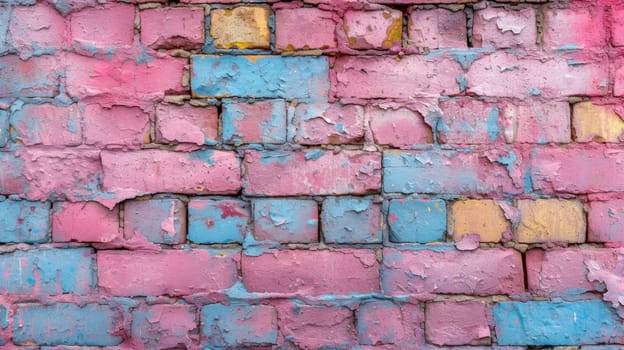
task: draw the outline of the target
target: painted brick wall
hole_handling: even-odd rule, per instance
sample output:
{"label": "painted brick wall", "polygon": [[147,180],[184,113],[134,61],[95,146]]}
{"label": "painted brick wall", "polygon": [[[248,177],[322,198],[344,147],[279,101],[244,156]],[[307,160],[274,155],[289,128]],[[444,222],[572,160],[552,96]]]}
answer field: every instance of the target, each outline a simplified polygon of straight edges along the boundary
{"label": "painted brick wall", "polygon": [[297,1],[179,0],[0,0],[0,349],[383,349],[524,349],[535,346],[569,346],[590,350],[615,350],[624,347],[624,57],[624,3],[618,0],[500,1],[452,0],[313,0]]}

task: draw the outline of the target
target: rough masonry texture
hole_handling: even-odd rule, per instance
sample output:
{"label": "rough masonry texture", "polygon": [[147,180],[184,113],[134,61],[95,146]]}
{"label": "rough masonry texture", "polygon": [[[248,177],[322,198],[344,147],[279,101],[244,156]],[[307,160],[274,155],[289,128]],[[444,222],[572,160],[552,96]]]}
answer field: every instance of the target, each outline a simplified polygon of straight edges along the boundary
{"label": "rough masonry texture", "polygon": [[624,1],[617,0],[0,0],[0,349],[83,350],[108,349],[243,349],[324,350],[497,349],[622,350],[624,346]]}

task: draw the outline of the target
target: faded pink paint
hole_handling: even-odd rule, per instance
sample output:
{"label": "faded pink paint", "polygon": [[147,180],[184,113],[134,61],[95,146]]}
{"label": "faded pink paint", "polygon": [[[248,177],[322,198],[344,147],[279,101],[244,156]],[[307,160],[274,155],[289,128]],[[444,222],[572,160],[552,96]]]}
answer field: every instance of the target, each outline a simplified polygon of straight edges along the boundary
{"label": "faded pink paint", "polygon": [[141,41],[144,45],[155,48],[181,48],[194,49],[201,48],[204,42],[204,18],[205,16],[203,8],[175,8],[157,8],[140,11],[141,27]]}
{"label": "faded pink paint", "polygon": [[373,108],[368,109],[369,126],[376,144],[387,145],[398,148],[409,148],[414,145],[427,144],[433,143],[433,140],[431,128],[424,121],[422,116],[418,113],[405,108],[393,109]]}
{"label": "faded pink paint", "polygon": [[100,147],[130,147],[137,148],[144,144],[149,142],[150,122],[150,115],[142,110],[138,107],[118,106],[114,106],[108,108],[95,104],[89,104],[84,107],[84,126],[85,144]]}
{"label": "faded pink paint", "polygon": [[615,5],[611,7],[611,41],[612,45],[617,46],[624,46],[624,5],[613,4]]}
{"label": "faded pink paint", "polygon": [[408,30],[408,35],[410,43],[418,47],[424,47],[432,49],[443,48],[467,48],[467,34],[466,17],[463,11],[453,11],[442,8],[435,8],[433,9],[414,9],[409,17]]}
{"label": "faded pink paint", "polygon": [[71,35],[74,43],[85,47],[94,46],[100,48],[108,48],[128,46],[132,44],[134,40],[134,29],[135,7],[129,4],[107,4],[100,7],[88,8],[72,14],[70,18],[71,24]]}
{"label": "faded pink paint", "polygon": [[212,251],[201,249],[191,250],[164,250],[160,252],[122,251],[97,251],[97,266],[98,284],[103,292],[116,296],[134,296],[185,295],[199,293],[217,292],[231,287],[237,281],[237,261],[239,253],[232,251]]}
{"label": "faded pink paint", "polygon": [[376,259],[374,251],[363,249],[311,250],[270,250],[259,256],[242,255],[242,269],[243,283],[250,292],[264,292],[303,295],[370,293],[379,291],[379,265]]}
{"label": "faded pink paint", "polygon": [[119,212],[118,207],[110,210],[95,202],[78,202],[74,203],[66,202],[55,202],[52,218],[52,237],[55,242],[67,242],[71,241],[84,242],[109,242],[121,238],[122,235],[119,226]]}
{"label": "faded pink paint", "polygon": [[42,104],[28,104],[21,107],[19,112],[20,118],[12,122],[15,139],[27,146],[35,145],[58,146],[76,146],[82,144],[82,134],[81,117],[78,105],[74,104],[67,106],[58,106],[47,103]]}
{"label": "faded pink paint", "polygon": [[193,143],[198,145],[202,145],[211,140],[216,142],[218,138],[218,112],[215,106],[196,107],[189,105],[179,106],[168,104],[159,104],[156,109],[156,142],[161,143]]}
{"label": "faded pink paint", "polygon": [[544,16],[543,43],[545,48],[552,49],[567,47],[582,49],[586,48],[603,47],[607,45],[608,31],[605,21],[604,9],[598,7],[593,9],[589,8],[559,9],[545,9]]}
{"label": "faded pink paint", "polygon": [[396,41],[391,41],[391,39],[397,40],[391,36],[391,29],[396,21],[401,21],[402,15],[401,11],[385,8],[387,9],[368,11],[345,11],[343,28],[347,36],[348,46],[354,49],[387,49],[392,46],[400,44],[400,38]]}
{"label": "faded pink paint", "polygon": [[502,119],[504,136],[507,143],[571,143],[570,104],[566,102],[549,102],[533,101],[527,100],[525,104],[509,103],[503,105],[500,109],[500,114]]}
{"label": "faded pink paint", "polygon": [[497,8],[489,7],[475,12],[473,26],[473,34],[472,41],[474,47],[485,47],[506,48],[515,47],[532,48],[536,47],[537,35],[536,13],[534,8],[530,7],[519,10],[508,10],[504,8]]}
{"label": "faded pink paint", "polygon": [[308,145],[331,144],[346,144],[361,143],[364,136],[364,107],[357,105],[350,105],[328,104],[323,102],[310,104],[304,103],[298,104],[295,108],[292,123],[297,130],[294,139],[299,144]]}
{"label": "faded pink paint", "polygon": [[66,48],[69,42],[69,32],[67,23],[61,15],[53,8],[43,3],[32,6],[18,6],[14,7],[11,18],[9,22],[9,29],[11,44],[15,47],[22,57],[29,57],[34,54],[42,54],[37,52],[36,47],[40,48],[45,52],[52,52]]}
{"label": "faded pink paint", "polygon": [[[275,23],[276,21],[275,35],[276,49],[284,51],[316,49],[331,50],[336,48],[336,40],[335,35],[336,21],[334,20],[332,12],[325,11],[315,8],[297,8],[293,9],[282,9],[275,12]],[[309,28],[315,28],[314,35],[310,35],[305,31]]]}
{"label": "faded pink paint", "polygon": [[588,242],[594,242],[609,243],[615,245],[624,245],[624,200],[619,199],[604,201],[593,201],[589,203],[588,218]]}
{"label": "faded pink paint", "polygon": [[429,303],[426,305],[425,322],[426,337],[431,343],[442,346],[457,345],[489,345],[491,342],[491,337],[489,325],[491,322],[491,316],[487,304],[479,301],[458,301],[451,300]]}

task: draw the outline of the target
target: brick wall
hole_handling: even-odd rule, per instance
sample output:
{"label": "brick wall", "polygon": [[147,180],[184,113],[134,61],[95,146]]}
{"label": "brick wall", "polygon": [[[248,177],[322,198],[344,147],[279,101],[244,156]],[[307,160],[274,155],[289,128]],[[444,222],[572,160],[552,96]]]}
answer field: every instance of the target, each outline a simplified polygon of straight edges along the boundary
{"label": "brick wall", "polygon": [[581,346],[586,350],[620,349],[624,344],[624,119],[624,4],[617,0],[503,1],[447,0],[325,0],[245,2],[234,0],[0,0],[0,347],[35,349],[444,349],[448,347],[518,349],[536,346]]}

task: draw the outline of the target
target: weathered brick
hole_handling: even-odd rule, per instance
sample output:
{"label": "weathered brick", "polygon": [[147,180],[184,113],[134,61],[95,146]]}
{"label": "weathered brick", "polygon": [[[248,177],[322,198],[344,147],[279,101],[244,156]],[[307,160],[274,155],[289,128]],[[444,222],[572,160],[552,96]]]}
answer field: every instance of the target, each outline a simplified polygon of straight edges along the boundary
{"label": "weathered brick", "polygon": [[[122,343],[123,337],[113,334],[116,328],[116,324],[121,316],[116,309],[108,305],[88,304],[82,306],[66,303],[58,303],[52,305],[18,304],[14,320],[14,334],[13,339],[14,343],[21,345],[37,344],[42,345],[69,345],[110,346]],[[54,327],[50,326],[50,320],[54,320]]]}
{"label": "weathered brick", "polygon": [[424,121],[422,116],[418,113],[405,108],[394,109],[368,108],[369,126],[373,136],[375,143],[400,148],[409,148],[412,146],[422,144],[429,144],[433,142],[433,138],[431,128]]}
{"label": "weathered brick", "polygon": [[[4,5],[0,7],[0,55],[4,55],[10,50],[10,46],[8,40],[9,39],[8,34],[10,19],[12,12],[12,7]],[[2,340],[0,337],[0,341]]]}
{"label": "weathered brick", "polygon": [[529,7],[518,10],[507,10],[503,8],[494,8],[490,7],[475,12],[473,22],[473,31],[472,42],[474,47],[485,47],[492,46],[498,48],[505,48],[516,47],[531,48],[536,46],[537,36],[537,29],[535,8]]}
{"label": "weathered brick", "polygon": [[624,46],[624,5],[620,5],[614,4],[611,8],[610,18],[611,20],[611,42],[613,46]]}
{"label": "weathered brick", "polygon": [[294,109],[291,121],[291,125],[296,131],[293,139],[298,143],[306,145],[333,144],[361,143],[364,136],[364,110],[363,106],[353,105],[329,104],[324,102],[319,103],[306,103],[298,104]]}
{"label": "weathered brick", "polygon": [[55,146],[75,146],[82,143],[82,135],[81,116],[78,106],[75,104],[65,107],[46,103],[44,104],[27,104],[12,113],[10,118],[10,122],[12,130],[12,138],[17,142],[27,145],[35,145],[37,144]]}
{"label": "weathered brick", "polygon": [[212,304],[202,307],[201,311],[202,333],[202,337],[207,345],[218,347],[245,346],[256,345],[268,345],[277,343],[277,313],[274,307],[265,305],[252,305],[233,303],[228,305],[218,304]]}
{"label": "weathered brick", "polygon": [[135,8],[132,4],[107,4],[100,7],[90,7],[82,10],[71,15],[71,34],[73,43],[80,45],[89,50],[100,48],[113,48],[131,45],[134,39],[134,30]]}
{"label": "weathered brick", "polygon": [[306,57],[302,56],[294,57],[268,56],[210,56],[196,55],[191,58],[192,65],[191,88],[194,97],[242,97],[304,99],[327,97],[329,88],[329,70],[327,57]]}
{"label": "weathered brick", "polygon": [[156,109],[156,117],[155,134],[157,143],[193,143],[199,145],[215,145],[218,141],[219,130],[218,127],[218,112],[215,106],[196,107],[189,105],[179,106],[167,104],[159,104]]}
{"label": "weathered brick", "polygon": [[3,266],[3,272],[0,278],[0,291],[4,293],[16,294],[55,295],[68,293],[77,294],[86,294],[93,290],[95,283],[94,269],[95,265],[91,249],[85,248],[48,249],[20,251],[0,255],[0,266]]}
{"label": "weathered brick", "polygon": [[585,241],[586,224],[585,215],[582,204],[574,200],[546,199],[539,199],[535,200],[518,200],[518,209],[520,213],[520,221],[517,231],[517,241],[524,243],[562,242],[575,243],[581,243]]}
{"label": "weathered brick", "polygon": [[385,192],[417,193],[442,193],[471,194],[505,192],[510,193],[517,192],[507,171],[503,165],[489,161],[483,153],[473,151],[463,152],[451,150],[432,150],[430,151],[385,151],[383,160],[384,182],[383,186]]}
{"label": "weathered brick", "polygon": [[138,107],[118,106],[113,106],[110,108],[103,107],[97,104],[90,104],[85,106],[84,111],[84,128],[85,144],[94,145],[101,147],[109,146],[124,147],[138,147],[145,143],[149,143],[150,137],[150,115],[142,110]]}
{"label": "weathered brick", "polygon": [[[549,97],[572,96],[576,95],[595,96],[605,95],[608,90],[608,72],[604,57],[574,61],[567,60],[559,56],[553,57],[544,57],[540,60],[533,58],[522,58],[510,53],[499,51],[478,59],[472,63],[466,75],[468,93],[483,96],[524,98],[537,95]],[[448,83],[442,86],[449,86],[452,84]]]}
{"label": "weathered brick", "polygon": [[254,219],[253,228],[253,234],[256,240],[268,240],[277,241],[281,243],[309,243],[318,241],[318,206],[316,202],[312,200],[296,199],[257,199],[253,201],[253,215]]}
{"label": "weathered brick", "polygon": [[470,251],[444,250],[440,251],[430,250],[400,250],[392,248],[385,248],[383,253],[382,278],[382,290],[389,295],[402,295],[406,294],[427,297],[433,294],[465,294],[481,296],[503,294],[516,294],[524,291],[524,282],[521,253],[512,249],[482,249]]}
{"label": "weathered brick", "polygon": [[507,221],[501,208],[494,200],[461,200],[452,203],[449,218],[449,234],[452,235],[455,241],[459,241],[465,236],[471,234],[479,234],[481,242],[499,242],[505,232],[511,232],[510,223]]}
{"label": "weathered brick", "polygon": [[354,197],[328,197],[323,201],[321,217],[322,231],[326,243],[380,243],[382,238],[381,235],[381,205],[374,203],[370,198]]}
{"label": "weathered brick", "polygon": [[613,87],[613,96],[620,97],[624,96],[624,59],[616,59],[614,65],[615,73]]}
{"label": "weathered brick", "polygon": [[454,144],[485,144],[495,142],[501,140],[502,121],[500,117],[500,109],[498,105],[480,100],[468,98],[460,98],[447,100],[440,103],[440,108],[442,112],[438,128],[440,141],[445,143]]}
{"label": "weathered brick", "polygon": [[194,199],[189,202],[188,209],[189,230],[188,235],[188,239],[195,243],[242,243],[248,230],[250,215],[249,206],[246,202],[235,200]]}
{"label": "weathered brick", "polygon": [[570,248],[545,251],[540,249],[534,249],[526,252],[526,265],[528,290],[533,294],[546,297],[573,295],[596,291],[598,287],[588,280],[586,264],[589,260],[596,261],[608,271],[616,272],[618,262],[622,257],[622,251],[615,249],[582,249]]}
{"label": "weathered brick", "polygon": [[17,55],[8,55],[0,57],[0,79],[3,83],[0,86],[0,97],[53,97],[57,95],[59,83],[59,77],[64,74],[65,68],[56,56],[46,55],[38,57],[33,57],[26,60],[21,60]]}
{"label": "weathered brick", "polygon": [[571,142],[570,109],[569,103],[565,102],[549,102],[531,103],[531,101],[526,101],[529,103],[507,103],[501,106],[500,111],[503,124],[503,133],[507,143],[567,143]]}
{"label": "weathered brick", "polygon": [[556,148],[535,148],[531,155],[531,162],[530,166],[532,183],[534,188],[547,193],[557,192],[574,193],[587,193],[624,191],[624,178],[617,176],[605,176],[605,174],[617,174],[620,170],[619,164],[624,160],[624,152],[618,149],[598,148],[570,148],[566,149]]}
{"label": "weathered brick", "polygon": [[447,223],[446,206],[443,200],[415,199],[405,198],[390,200],[388,210],[388,224],[390,241],[400,243],[425,243],[444,240]]}
{"label": "weathered brick", "polygon": [[624,243],[624,200],[609,200],[607,201],[593,201],[589,203],[588,218],[588,235],[587,239],[589,242]]}
{"label": "weathered brick", "polygon": [[234,103],[230,101],[223,103],[222,122],[223,136],[223,141],[230,144],[257,143],[281,144],[286,142],[287,132],[286,102],[282,100],[271,100],[269,101],[257,101],[253,103]]}
{"label": "weathered brick", "polygon": [[11,242],[20,243],[38,243],[48,241],[49,237],[50,205],[44,202],[18,201],[10,200],[0,201],[0,242],[5,243]]}
{"label": "weathered brick", "polygon": [[97,254],[97,264],[98,284],[101,290],[116,296],[134,296],[183,295],[213,292],[229,288],[237,281],[237,269],[236,262],[238,251],[195,249],[192,250],[165,250],[158,252],[126,251],[116,250],[100,250]]}
{"label": "weathered brick", "polygon": [[501,302],[492,309],[498,345],[537,345],[541,346],[550,345],[601,344],[619,342],[624,336],[624,326],[614,311],[606,303],[596,300],[565,302],[560,303],[541,301],[517,302]]}
{"label": "weathered brick", "polygon": [[[544,11],[543,36],[542,40],[544,47],[548,48],[561,50],[580,49],[595,47],[604,47],[607,43],[607,32],[603,8],[596,7],[594,8],[554,9],[547,9]],[[574,31],[569,29],[574,27]]]}
{"label": "weathered brick", "polygon": [[172,7],[170,8],[157,8],[144,10],[140,12],[141,29],[141,41],[143,45],[155,48],[181,48],[194,49],[201,48],[204,43],[204,8],[178,8]]}
{"label": "weathered brick", "polygon": [[392,344],[406,348],[420,348],[424,342],[424,338],[421,326],[424,316],[418,305],[412,304],[396,304],[389,301],[373,301],[360,304],[357,313],[357,321],[356,325],[359,343],[365,345],[373,345]]}
{"label": "weathered brick", "polygon": [[417,9],[412,12],[409,17],[408,28],[408,35],[410,43],[418,47],[424,47],[432,49],[445,48],[467,48],[467,32],[466,17],[463,11],[453,11],[441,8],[433,9]]}
{"label": "weathered brick", "polygon": [[268,49],[270,44],[270,36],[269,21],[270,11],[268,7],[262,6],[242,6],[229,9],[213,9],[210,13],[210,35],[212,38],[214,46],[219,49]]}
{"label": "weathered brick", "polygon": [[195,307],[188,305],[177,304],[169,305],[164,304],[162,305],[156,305],[142,306],[132,312],[132,318],[131,333],[133,340],[138,340],[145,348],[156,349],[164,349],[178,346],[181,344],[188,346],[194,344],[191,333],[196,331],[197,325],[195,314]]}
{"label": "weathered brick", "polygon": [[9,111],[4,110],[0,110],[0,147],[4,147],[6,144],[9,138],[10,130],[10,115]]}
{"label": "weathered brick", "polygon": [[181,200],[175,199],[152,199],[148,200],[142,200],[126,201],[124,204],[124,238],[129,239],[135,236],[142,236],[155,243],[176,244],[184,243],[186,236],[186,209],[184,204]]}
{"label": "weathered brick", "polygon": [[487,304],[479,301],[440,301],[426,304],[425,323],[426,337],[431,343],[444,346],[455,345],[487,345],[491,343],[491,336],[489,326],[491,322],[491,315],[489,310]]}
{"label": "weathered brick", "polygon": [[44,3],[41,3],[34,6],[17,6],[13,8],[11,18],[9,22],[10,43],[19,53],[23,57],[29,57],[32,55],[51,54],[66,47],[68,43],[68,27],[63,17],[52,7]]}
{"label": "weathered brick", "polygon": [[[295,8],[293,9],[281,9],[276,11],[275,16],[275,45],[277,50],[284,51],[302,50],[323,49],[336,49],[336,40],[335,36],[336,22],[333,17],[333,13],[316,8]],[[309,35],[308,30],[314,27],[314,35]]]}
{"label": "weathered brick", "polygon": [[589,102],[581,102],[573,105],[572,123],[574,130],[574,137],[576,142],[619,142],[624,139],[624,121],[615,109],[615,105],[600,105]]}
{"label": "weathered brick", "polygon": [[394,46],[400,46],[402,35],[402,12],[388,8],[383,10],[363,11],[345,11],[343,28],[347,37],[349,47],[356,49],[387,49]]}
{"label": "weathered brick", "polygon": [[161,150],[144,150],[131,152],[104,151],[101,155],[103,171],[103,190],[115,193],[122,197],[130,198],[142,194],[164,192],[191,194],[223,194],[236,193],[240,188],[240,164],[234,152],[214,150],[197,151],[189,153],[173,152]]}
{"label": "weathered brick", "polygon": [[456,79],[463,73],[459,64],[446,58],[431,60],[419,55],[404,56],[398,61],[391,57],[370,57],[342,56],[337,58],[334,65],[336,77],[332,87],[337,97],[346,98],[405,98],[435,95],[454,95],[460,92],[459,84]]}
{"label": "weathered brick", "polygon": [[376,259],[374,251],[361,249],[341,249],[316,251],[302,250],[273,250],[257,256],[242,255],[242,270],[243,282],[248,291],[255,292],[295,293],[303,295],[342,294],[379,292],[379,265]]}
{"label": "weathered brick", "polygon": [[375,152],[343,151],[337,153],[318,150],[311,150],[306,152],[259,151],[249,151],[245,152],[244,165],[246,169],[244,180],[244,193],[251,195],[277,196],[314,194],[319,195],[362,194],[379,191],[381,179],[381,163],[380,154]]}
{"label": "weathered brick", "polygon": [[119,212],[116,206],[112,211],[95,202],[56,202],[53,207],[52,220],[52,236],[54,241],[59,242],[67,242],[71,241],[86,242],[109,242],[121,238],[121,233],[119,227]]}

